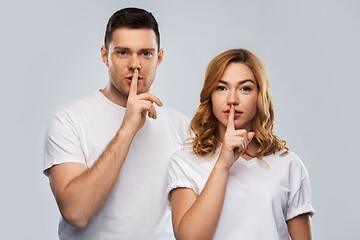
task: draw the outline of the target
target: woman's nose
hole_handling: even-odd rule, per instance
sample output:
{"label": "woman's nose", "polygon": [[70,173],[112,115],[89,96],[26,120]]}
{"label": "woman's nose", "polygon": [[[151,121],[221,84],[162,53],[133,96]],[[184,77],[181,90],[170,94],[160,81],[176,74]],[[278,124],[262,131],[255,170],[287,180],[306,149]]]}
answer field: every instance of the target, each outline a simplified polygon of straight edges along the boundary
{"label": "woman's nose", "polygon": [[230,105],[230,104],[234,105],[238,105],[239,103],[239,98],[236,91],[229,91],[227,98],[227,104]]}

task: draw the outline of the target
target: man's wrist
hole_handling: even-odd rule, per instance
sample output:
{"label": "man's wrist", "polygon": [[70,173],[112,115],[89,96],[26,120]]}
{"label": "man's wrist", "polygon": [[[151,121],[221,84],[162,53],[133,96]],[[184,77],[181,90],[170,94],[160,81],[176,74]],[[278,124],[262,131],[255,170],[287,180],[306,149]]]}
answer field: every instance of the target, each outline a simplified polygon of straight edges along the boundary
{"label": "man's wrist", "polygon": [[137,132],[130,128],[126,127],[123,124],[117,132],[115,137],[118,138],[130,139],[132,140],[135,136]]}

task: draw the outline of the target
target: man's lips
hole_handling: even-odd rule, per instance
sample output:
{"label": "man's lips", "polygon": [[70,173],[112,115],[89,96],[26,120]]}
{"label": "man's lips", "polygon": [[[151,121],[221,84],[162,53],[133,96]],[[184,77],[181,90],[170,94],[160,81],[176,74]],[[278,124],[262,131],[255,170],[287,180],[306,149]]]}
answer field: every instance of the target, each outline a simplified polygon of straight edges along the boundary
{"label": "man's lips", "polygon": [[[130,76],[125,78],[127,82],[131,83],[132,79],[132,75]],[[138,78],[138,82],[143,80],[143,79],[140,75]]]}

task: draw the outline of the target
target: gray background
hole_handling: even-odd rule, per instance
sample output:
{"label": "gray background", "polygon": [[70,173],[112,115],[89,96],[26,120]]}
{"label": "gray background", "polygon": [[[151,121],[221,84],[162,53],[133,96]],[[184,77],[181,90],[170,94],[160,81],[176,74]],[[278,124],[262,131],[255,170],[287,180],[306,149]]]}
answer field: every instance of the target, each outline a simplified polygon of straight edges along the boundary
{"label": "gray background", "polygon": [[136,6],[151,10],[160,24],[161,44],[165,51],[165,57],[151,91],[166,103],[191,118],[197,106],[205,69],[211,58],[224,50],[241,47],[250,49],[264,61],[269,71],[276,113],[276,132],[288,142],[288,146],[301,157],[309,172],[312,186],[313,204],[318,213],[313,218],[313,230],[315,239],[359,239],[360,228],[356,226],[360,212],[359,176],[360,160],[357,156],[360,114],[358,105],[360,38],[360,2],[356,0],[331,1],[238,1],[84,1],[23,0],[0,2],[1,52],[0,60],[1,98],[1,177],[0,231],[1,239],[57,239],[57,226],[59,214],[46,177],[42,175],[42,157],[44,132],[48,116],[59,106],[104,87],[107,83],[107,71],[100,57],[100,50],[107,21],[112,13],[121,7]]}

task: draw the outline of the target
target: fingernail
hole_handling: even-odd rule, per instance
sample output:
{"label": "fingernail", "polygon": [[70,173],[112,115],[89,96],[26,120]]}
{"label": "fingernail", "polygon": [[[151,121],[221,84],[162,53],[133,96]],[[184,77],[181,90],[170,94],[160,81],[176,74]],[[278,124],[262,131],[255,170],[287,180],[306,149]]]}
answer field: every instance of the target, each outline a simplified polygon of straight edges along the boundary
{"label": "fingernail", "polygon": [[247,145],[247,149],[250,149],[248,147]]}
{"label": "fingernail", "polygon": [[244,151],[242,155],[246,154],[245,153]]}
{"label": "fingernail", "polygon": [[232,104],[230,104],[230,108],[232,108]]}

